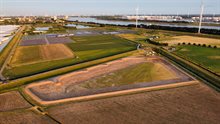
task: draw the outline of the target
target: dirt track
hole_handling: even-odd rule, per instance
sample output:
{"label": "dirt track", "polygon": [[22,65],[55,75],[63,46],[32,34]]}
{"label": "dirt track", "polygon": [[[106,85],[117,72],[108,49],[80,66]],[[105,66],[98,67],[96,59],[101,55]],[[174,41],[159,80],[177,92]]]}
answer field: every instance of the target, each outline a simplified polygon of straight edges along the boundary
{"label": "dirt track", "polygon": [[[42,103],[47,104],[55,103],[66,98],[68,102],[68,100],[74,97],[80,97],[84,96],[100,94],[100,93],[115,92],[119,92],[122,90],[131,90],[135,88],[137,89],[145,87],[150,87],[163,85],[167,85],[171,86],[171,85],[176,83],[192,81],[193,79],[189,76],[170,64],[166,61],[160,58],[156,57],[145,58],[143,57],[129,57],[123,59],[117,60],[104,64],[96,66],[83,70],[64,75],[56,77],[51,80],[49,80],[41,82],[28,85],[25,89],[25,91],[37,101]],[[129,85],[120,86],[116,87],[110,87],[98,89],[87,90],[76,93],[77,92],[70,92],[68,91],[68,87],[96,77],[104,74],[108,73],[128,67],[136,64],[142,63],[146,62],[157,62],[161,63],[168,69],[174,73],[177,77],[171,80],[167,80],[151,82],[141,83]]]}

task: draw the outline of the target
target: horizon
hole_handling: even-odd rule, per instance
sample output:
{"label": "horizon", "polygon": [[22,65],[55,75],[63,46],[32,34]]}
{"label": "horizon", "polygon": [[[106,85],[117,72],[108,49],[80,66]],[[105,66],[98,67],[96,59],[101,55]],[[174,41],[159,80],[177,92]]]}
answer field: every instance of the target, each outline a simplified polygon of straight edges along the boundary
{"label": "horizon", "polygon": [[[153,0],[147,1],[141,0],[135,1],[127,0],[129,1],[121,0],[114,0],[110,1],[104,0],[86,0],[76,1],[66,0],[60,1],[44,0],[1,0],[1,9],[0,16],[43,16],[47,15],[49,16],[58,15],[81,16],[104,15],[130,15],[135,14],[135,8],[139,5],[141,15],[189,15],[194,15],[200,13],[201,0],[193,1],[187,0],[183,1],[177,0],[169,0],[165,1],[161,0]],[[215,15],[220,15],[220,8],[217,6],[220,4],[220,0],[204,0],[205,10],[204,14]]]}

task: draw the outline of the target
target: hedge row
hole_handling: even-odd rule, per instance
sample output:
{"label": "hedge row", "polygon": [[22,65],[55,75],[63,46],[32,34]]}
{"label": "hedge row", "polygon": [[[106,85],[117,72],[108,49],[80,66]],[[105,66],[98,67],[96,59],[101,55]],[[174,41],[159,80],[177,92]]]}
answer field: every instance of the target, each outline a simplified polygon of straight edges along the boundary
{"label": "hedge row", "polygon": [[218,88],[220,88],[220,77],[216,75],[215,75],[207,70],[204,69],[199,67],[196,65],[179,57],[178,56],[168,52],[162,49],[154,48],[155,51],[160,54],[172,60],[173,61],[174,61],[188,70],[192,72],[200,77],[205,80],[209,82],[213,85],[217,87]]}
{"label": "hedge row", "polygon": [[161,43],[156,41],[150,40],[152,39],[147,39],[147,43],[148,41],[151,45],[152,44],[159,46],[168,46],[168,43]]}
{"label": "hedge row", "polygon": [[41,80],[46,79],[50,77],[51,77],[63,74],[74,71],[89,67],[100,64],[111,61],[125,57],[131,55],[137,51],[135,50],[136,51],[132,51],[125,53],[120,54],[105,58],[92,61],[87,62],[80,64],[75,65],[63,68],[51,71],[46,72],[44,73],[38,74],[31,76],[18,79],[10,81],[9,83],[5,84],[1,84],[0,87],[0,91],[11,89],[16,87],[24,85],[32,82]]}
{"label": "hedge row", "polygon": [[185,42],[181,43],[178,43],[178,45],[186,45],[199,46],[211,48],[217,48],[217,46],[215,46],[203,44],[190,43],[186,43]]}

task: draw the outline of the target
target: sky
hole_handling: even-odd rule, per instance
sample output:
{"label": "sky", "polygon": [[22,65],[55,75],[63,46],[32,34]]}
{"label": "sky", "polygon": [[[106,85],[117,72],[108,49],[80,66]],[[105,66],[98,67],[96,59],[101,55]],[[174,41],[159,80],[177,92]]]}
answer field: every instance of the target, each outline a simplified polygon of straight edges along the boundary
{"label": "sky", "polygon": [[[139,9],[140,14],[195,14],[199,14],[200,12],[201,0],[0,0],[0,15],[14,16],[15,15],[112,15],[131,14],[135,14],[135,9],[138,5],[140,10]],[[220,0],[204,0],[205,8],[205,14],[220,14]]]}

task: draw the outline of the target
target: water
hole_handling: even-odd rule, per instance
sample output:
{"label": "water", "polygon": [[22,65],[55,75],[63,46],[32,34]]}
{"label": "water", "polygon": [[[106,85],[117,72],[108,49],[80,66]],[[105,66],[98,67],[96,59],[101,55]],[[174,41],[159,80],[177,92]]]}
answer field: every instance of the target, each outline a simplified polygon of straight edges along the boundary
{"label": "water", "polygon": [[10,36],[9,38],[8,36],[8,39],[4,41],[0,42],[0,52],[5,48],[12,38],[14,36]]}
{"label": "water", "polygon": [[0,52],[4,49],[11,40],[13,37],[14,36],[13,33],[14,32],[18,29],[19,26],[15,25],[0,25]]}
{"label": "water", "polygon": [[[107,24],[120,25],[124,25],[126,26],[130,24],[134,24],[134,25],[137,23],[133,22],[120,21],[106,20],[99,20],[95,18],[87,17],[71,17],[67,20],[72,21],[87,22],[92,22],[102,24]],[[183,27],[194,28],[198,28],[198,26],[188,25],[184,25],[178,24],[180,25],[174,24],[152,24],[155,25],[162,26],[177,27]],[[220,26],[202,26],[202,29],[213,29],[220,30]],[[151,25],[151,23],[145,22],[139,22],[139,24],[150,25]]]}
{"label": "water", "polygon": [[38,27],[34,29],[37,31],[48,31],[50,27]]}
{"label": "water", "polygon": [[64,26],[69,27],[76,27],[76,29],[83,29],[92,28],[90,26],[78,25],[72,24],[68,24]]}

